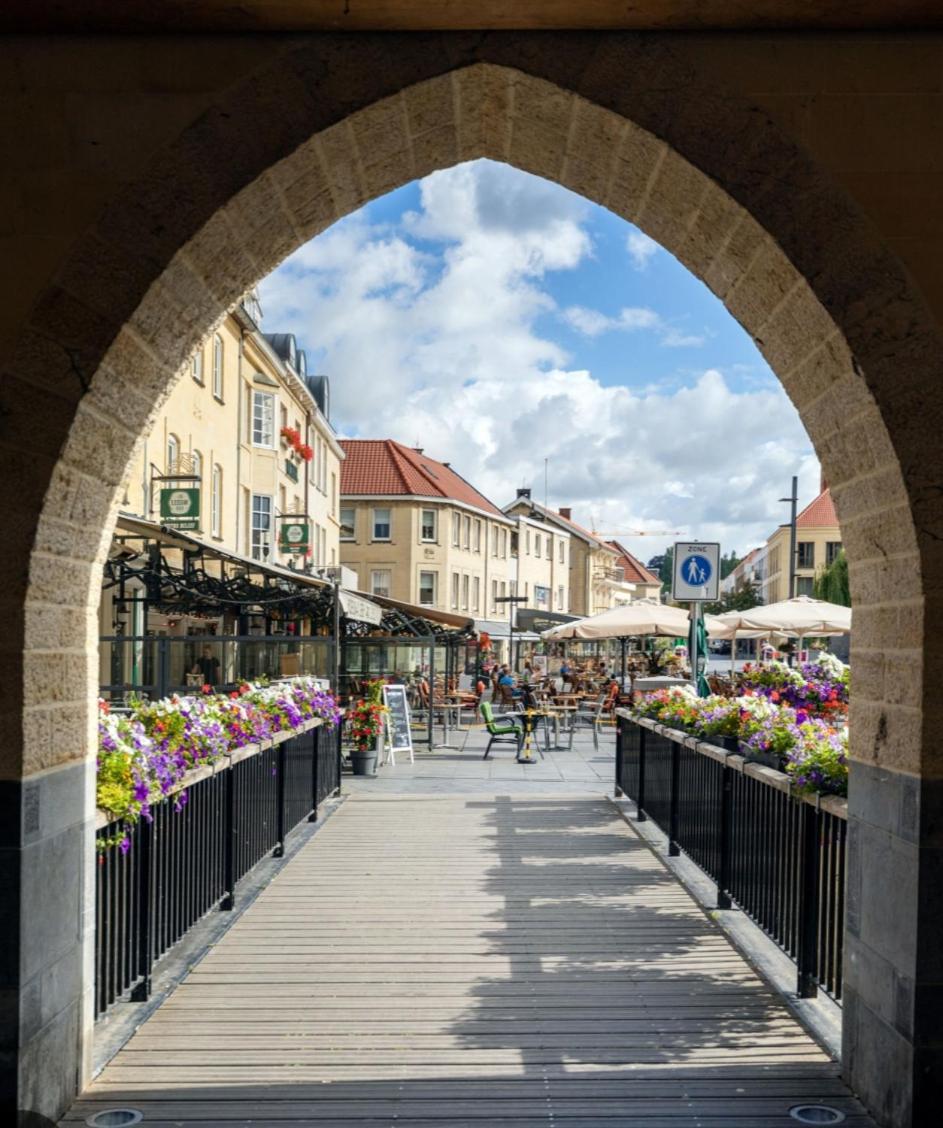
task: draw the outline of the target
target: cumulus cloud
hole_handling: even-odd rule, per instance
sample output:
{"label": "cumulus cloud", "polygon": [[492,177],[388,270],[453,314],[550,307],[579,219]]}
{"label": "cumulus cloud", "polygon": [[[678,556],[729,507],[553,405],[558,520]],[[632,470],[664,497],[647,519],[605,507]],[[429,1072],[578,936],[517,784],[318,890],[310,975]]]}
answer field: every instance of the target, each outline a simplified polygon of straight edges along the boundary
{"label": "cumulus cloud", "polygon": [[659,249],[658,244],[649,237],[640,231],[632,229],[627,236],[626,247],[631,260],[636,270],[645,270],[649,262]]}
{"label": "cumulus cloud", "polygon": [[[729,374],[715,368],[637,387],[603,384],[552,335],[561,320],[587,338],[609,331],[657,333],[665,346],[681,343],[655,309],[627,306],[613,317],[573,304],[560,311],[547,285],[552,277],[589,263],[594,255],[585,202],[554,186],[499,165],[477,162],[434,174],[420,183],[419,207],[393,224],[372,225],[362,214],[339,223],[293,255],[261,285],[266,330],[294,331],[309,350],[309,370],[330,374],[335,427],[344,435],[395,438],[451,463],[499,506],[512,498],[517,486],[529,485],[542,500],[544,458],[549,459],[549,503],[572,506],[577,521],[615,534],[646,559],[681,533],[745,550],[764,539],[787,514],[778,502],[798,468],[805,497],[812,493],[818,468],[797,414],[779,386],[734,390]],[[653,533],[643,539],[627,535],[633,529]]]}

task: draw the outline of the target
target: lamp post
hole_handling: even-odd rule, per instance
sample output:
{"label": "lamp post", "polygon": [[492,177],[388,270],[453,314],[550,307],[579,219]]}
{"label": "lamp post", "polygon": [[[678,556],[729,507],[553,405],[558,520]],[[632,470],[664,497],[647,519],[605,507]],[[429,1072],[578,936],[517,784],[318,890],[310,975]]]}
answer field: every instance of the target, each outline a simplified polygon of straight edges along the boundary
{"label": "lamp post", "polygon": [[513,651],[514,608],[517,603],[527,603],[527,597],[518,595],[503,596],[495,597],[493,602],[498,603],[507,603],[509,606],[509,665],[514,669]]}

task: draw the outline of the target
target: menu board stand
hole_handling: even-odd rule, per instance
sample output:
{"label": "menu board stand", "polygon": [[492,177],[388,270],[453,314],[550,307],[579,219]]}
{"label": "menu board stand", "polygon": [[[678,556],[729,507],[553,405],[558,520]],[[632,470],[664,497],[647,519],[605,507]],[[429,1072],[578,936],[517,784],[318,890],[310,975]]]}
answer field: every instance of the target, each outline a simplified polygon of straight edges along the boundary
{"label": "menu board stand", "polygon": [[384,742],[386,749],[386,758],[384,762],[395,766],[395,752],[409,752],[410,763],[414,763],[414,753],[406,687],[402,685],[384,685],[382,691],[384,704],[387,710],[384,719]]}

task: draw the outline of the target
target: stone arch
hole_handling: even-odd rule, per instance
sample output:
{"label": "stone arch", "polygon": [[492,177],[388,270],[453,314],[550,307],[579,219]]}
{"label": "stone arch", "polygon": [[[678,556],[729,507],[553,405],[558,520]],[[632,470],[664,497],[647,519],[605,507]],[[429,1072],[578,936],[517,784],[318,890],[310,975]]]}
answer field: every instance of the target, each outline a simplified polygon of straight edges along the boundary
{"label": "stone arch", "polygon": [[432,170],[476,157],[490,157],[558,182],[637,224],[703,279],[757,342],[800,412],[832,485],[848,549],[856,603],[854,753],[857,760],[917,777],[925,766],[924,745],[939,707],[920,676],[939,646],[923,634],[924,597],[940,588],[939,542],[930,531],[935,503],[933,430],[915,409],[943,355],[935,328],[896,261],[883,250],[854,208],[764,115],[703,81],[683,54],[637,37],[567,35],[565,53],[552,50],[547,36],[309,38],[277,52],[270,66],[228,93],[159,157],[144,181],[130,185],[75,249],[25,325],[8,370],[26,389],[48,388],[50,366],[65,379],[53,391],[47,452],[34,464],[30,489],[43,500],[37,523],[25,514],[7,551],[19,553],[29,584],[11,592],[23,662],[22,698],[11,703],[23,717],[22,757],[7,767],[11,778],[86,759],[92,737],[98,585],[123,478],[137,444],[185,359],[226,307],[300,244],[371,199]]}

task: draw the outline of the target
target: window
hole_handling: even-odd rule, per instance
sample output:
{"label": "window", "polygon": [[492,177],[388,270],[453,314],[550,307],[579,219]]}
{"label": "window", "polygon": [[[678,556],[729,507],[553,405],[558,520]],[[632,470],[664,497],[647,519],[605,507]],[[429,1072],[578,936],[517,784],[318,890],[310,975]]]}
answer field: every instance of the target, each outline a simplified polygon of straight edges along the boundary
{"label": "window", "polygon": [[222,468],[217,464],[213,466],[211,485],[211,535],[218,538],[222,536]]}
{"label": "window", "polygon": [[481,520],[475,520],[474,545],[474,550],[477,554],[481,552],[482,526]]}
{"label": "window", "polygon": [[507,529],[501,529],[501,555],[503,558],[507,558],[508,552],[508,533]]}
{"label": "window", "polygon": [[170,433],[167,438],[167,458],[166,473],[172,473],[178,468],[179,462],[179,440],[176,435]]}
{"label": "window", "polygon": [[565,543],[561,540],[559,544],[559,561],[561,564],[565,562]]}
{"label": "window", "polygon": [[337,511],[337,480],[336,473],[332,472],[331,477],[331,509],[332,515],[335,515]]}
{"label": "window", "polygon": [[797,546],[797,567],[805,569],[809,569],[814,568],[815,564],[814,542],[799,542]]}
{"label": "window", "polygon": [[379,596],[390,597],[391,593],[391,570],[385,569],[371,571],[371,593]]}
{"label": "window", "polygon": [[280,407],[280,429],[284,430],[288,425],[288,419],[287,406],[283,403]]}
{"label": "window", "polygon": [[511,546],[510,548],[512,557],[518,557],[519,553],[519,532],[512,529],[511,536]]}
{"label": "window", "polygon": [[451,605],[453,609],[458,609],[459,603],[459,573],[452,573],[451,594]]}
{"label": "window", "polygon": [[564,607],[565,598],[564,600],[564,588],[562,584],[558,588],[558,609],[562,610]]}
{"label": "window", "polygon": [[[198,450],[193,450],[191,457],[193,474],[198,479],[194,484],[199,492],[200,506],[202,510],[203,471],[203,464],[202,455]],[[202,529],[202,512],[200,518]]]}
{"label": "window", "polygon": [[462,609],[467,611],[469,607],[470,578],[467,574],[462,576]]}
{"label": "window", "polygon": [[500,586],[500,594],[502,598],[506,597],[507,593],[507,586],[505,581],[501,581]]}
{"label": "window", "polygon": [[460,547],[461,539],[461,515],[453,511],[452,516],[452,543],[453,547]]}
{"label": "window", "polygon": [[813,592],[814,580],[810,577],[797,577],[796,581],[797,589],[796,595],[801,595],[812,596]]}
{"label": "window", "polygon": [[191,373],[192,377],[197,383],[202,385],[204,381],[203,372],[203,350],[201,346],[193,355],[191,359]]}
{"label": "window", "polygon": [[464,527],[463,546],[466,551],[470,550],[471,546],[471,518],[468,516],[464,516]]}
{"label": "window", "polygon": [[498,555],[498,527],[493,525],[492,528],[492,556],[497,557]]}
{"label": "window", "polygon": [[480,577],[474,576],[472,583],[472,600],[473,604],[472,608],[475,612],[479,612],[480,608]]}
{"label": "window", "polygon": [[219,334],[214,335],[213,350],[213,358],[212,389],[214,397],[221,401],[223,398],[223,372],[224,350],[223,340]]}
{"label": "window", "polygon": [[271,496],[253,494],[251,502],[251,555],[253,559],[260,560],[268,557],[270,549],[270,540],[272,513],[272,500]]}
{"label": "window", "polygon": [[550,589],[539,585],[535,585],[534,594],[534,602],[540,607],[545,607],[549,605]]}
{"label": "window", "polygon": [[421,509],[420,536],[422,542],[436,542],[437,537],[436,516],[436,511],[433,509]]}
{"label": "window", "polygon": [[254,445],[271,448],[274,444],[274,429],[275,397],[271,394],[257,391],[253,391],[252,430],[252,441]]}
{"label": "window", "polygon": [[375,508],[373,511],[373,526],[372,539],[375,541],[389,541],[391,538],[391,511],[389,507]]}
{"label": "window", "polygon": [[529,555],[531,551],[531,537],[530,530],[526,530],[525,535],[525,554]]}
{"label": "window", "polygon": [[419,576],[419,602],[421,605],[432,606],[436,604],[436,573],[431,571],[420,571]]}
{"label": "window", "polygon": [[497,607],[498,585],[497,580],[492,580],[491,591],[491,608],[492,612],[496,612]]}
{"label": "window", "polygon": [[826,547],[826,565],[831,566],[839,555],[842,549],[842,542],[827,542]]}
{"label": "window", "polygon": [[339,539],[342,541],[355,541],[355,507],[344,506],[340,508],[340,522]]}
{"label": "window", "polygon": [[537,558],[541,558],[541,534],[535,534],[535,555]]}

